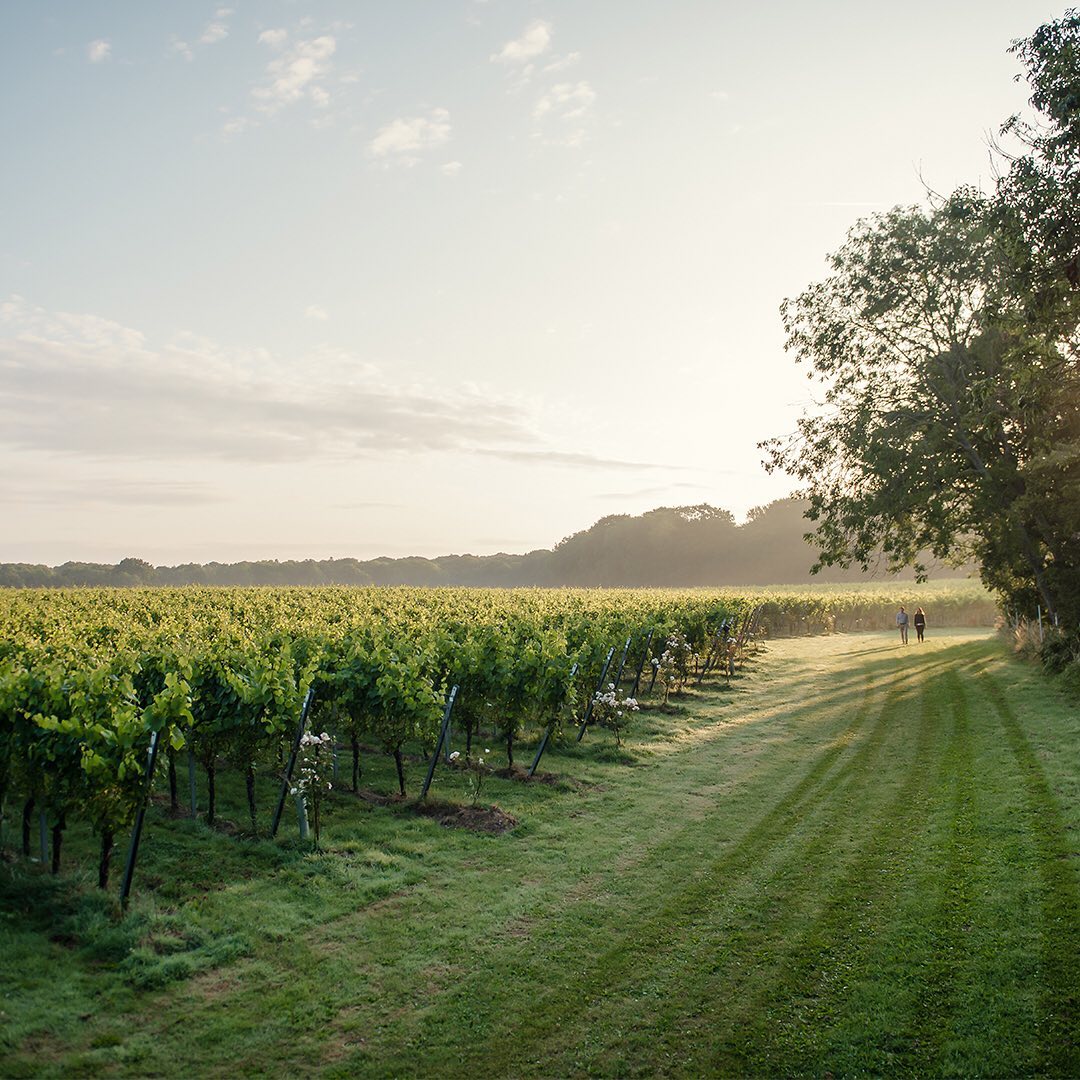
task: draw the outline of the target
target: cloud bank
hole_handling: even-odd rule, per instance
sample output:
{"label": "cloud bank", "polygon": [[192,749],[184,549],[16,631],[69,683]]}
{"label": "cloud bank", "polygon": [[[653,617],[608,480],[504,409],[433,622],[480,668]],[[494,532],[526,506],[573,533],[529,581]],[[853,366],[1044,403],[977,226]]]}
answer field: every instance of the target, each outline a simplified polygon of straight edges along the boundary
{"label": "cloud bank", "polygon": [[94,316],[46,312],[15,296],[0,306],[0,443],[15,449],[138,460],[218,459],[253,462],[378,456],[386,453],[463,450],[495,445],[531,445],[538,441],[526,417],[516,406],[474,390],[450,392],[432,385],[402,384],[378,369],[344,353],[321,349],[295,360],[278,357],[266,350],[234,351],[188,334],[157,348],[138,331]]}

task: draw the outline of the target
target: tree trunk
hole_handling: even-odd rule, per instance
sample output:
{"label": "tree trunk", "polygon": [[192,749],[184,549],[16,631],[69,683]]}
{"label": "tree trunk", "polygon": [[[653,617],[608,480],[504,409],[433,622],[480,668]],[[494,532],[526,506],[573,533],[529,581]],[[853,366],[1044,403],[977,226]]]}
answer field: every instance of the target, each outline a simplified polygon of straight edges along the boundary
{"label": "tree trunk", "polygon": [[107,828],[102,831],[99,865],[98,887],[102,889],[107,889],[109,876],[110,862],[114,839],[113,832]]}
{"label": "tree trunk", "polygon": [[216,786],[215,781],[216,773],[216,769],[212,760],[207,763],[206,767],[208,783],[208,798],[207,823],[211,826],[215,825],[216,807]]}
{"label": "tree trunk", "polygon": [[471,759],[471,747],[473,731],[471,723],[466,722],[466,760]]}
{"label": "tree trunk", "polygon": [[249,763],[246,770],[246,785],[249,813],[253,833],[257,830],[255,795],[255,772],[253,764]]}
{"label": "tree trunk", "polygon": [[52,830],[52,857],[51,872],[55,875],[59,874],[61,863],[61,851],[62,835],[66,825],[66,817],[62,812]]}
{"label": "tree trunk", "polygon": [[360,774],[359,753],[360,755],[359,742],[355,734],[351,739],[352,761],[352,791],[354,794],[358,793],[358,785]]}
{"label": "tree trunk", "polygon": [[394,749],[394,757],[397,769],[399,783],[400,793],[403,798],[406,794],[406,790],[402,756],[400,748]]}
{"label": "tree trunk", "polygon": [[22,819],[22,845],[23,855],[28,858],[31,853],[31,842],[32,818],[35,805],[35,800],[32,795],[24,805]]}
{"label": "tree trunk", "polygon": [[1042,560],[1039,556],[1035,543],[1025,528],[1019,526],[1024,553],[1031,567],[1038,591],[1052,620],[1056,614],[1056,606],[1049,588]]}
{"label": "tree trunk", "polygon": [[513,756],[513,731],[507,731],[506,742],[508,763],[508,767],[511,771],[514,765]]}

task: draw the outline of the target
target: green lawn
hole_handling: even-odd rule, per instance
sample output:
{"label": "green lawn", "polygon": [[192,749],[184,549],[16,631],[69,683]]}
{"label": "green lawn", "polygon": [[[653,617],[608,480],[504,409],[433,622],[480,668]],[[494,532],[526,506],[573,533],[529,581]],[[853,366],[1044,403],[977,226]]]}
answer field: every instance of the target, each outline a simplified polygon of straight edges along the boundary
{"label": "green lawn", "polygon": [[[71,837],[72,873],[57,880],[8,858],[0,867],[0,1074],[234,1074],[238,1073],[456,1076],[707,1075],[1080,1075],[1080,713],[1035,671],[1010,660],[984,631],[956,631],[904,649],[887,634],[774,641],[734,682],[687,694],[676,712],[643,714],[622,754],[601,731],[544,759],[565,781],[537,786],[491,778],[482,793],[521,821],[501,837],[446,828],[409,810],[336,795],[325,826],[325,854],[310,854],[292,834],[276,844],[150,815],[131,913],[118,923],[111,899],[94,895],[89,838]],[[392,764],[369,760],[362,783],[390,792]],[[464,799],[464,777],[442,771],[437,797]],[[243,823],[242,790],[226,790],[224,815]],[[418,788],[422,764],[413,762],[409,781]]]}

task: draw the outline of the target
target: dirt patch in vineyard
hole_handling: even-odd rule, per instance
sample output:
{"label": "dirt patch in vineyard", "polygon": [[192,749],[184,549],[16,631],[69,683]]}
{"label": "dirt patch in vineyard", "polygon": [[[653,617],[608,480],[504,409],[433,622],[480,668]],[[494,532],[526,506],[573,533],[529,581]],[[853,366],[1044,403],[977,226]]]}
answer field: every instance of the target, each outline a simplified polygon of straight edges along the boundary
{"label": "dirt patch in vineyard", "polygon": [[434,801],[427,801],[416,805],[416,812],[424,816],[432,817],[445,827],[452,828],[463,828],[478,832],[494,834],[502,834],[514,828],[518,823],[517,819],[496,806],[464,806],[457,804]]}
{"label": "dirt patch in vineyard", "polygon": [[565,790],[579,791],[591,787],[588,783],[567,775],[550,772],[538,771],[530,777],[527,769],[519,765],[515,765],[511,768],[503,768],[496,770],[490,770],[489,775],[500,778],[514,781],[555,787]]}
{"label": "dirt patch in vineyard", "polygon": [[549,786],[562,786],[571,787],[576,786],[578,782],[556,773],[538,771],[529,778],[527,771],[518,769],[512,778],[524,780],[528,782]]}
{"label": "dirt patch in vineyard", "polygon": [[557,783],[560,778],[554,774],[537,772],[533,777],[529,778],[527,769],[519,765],[490,770],[490,775],[504,779],[542,783]]}

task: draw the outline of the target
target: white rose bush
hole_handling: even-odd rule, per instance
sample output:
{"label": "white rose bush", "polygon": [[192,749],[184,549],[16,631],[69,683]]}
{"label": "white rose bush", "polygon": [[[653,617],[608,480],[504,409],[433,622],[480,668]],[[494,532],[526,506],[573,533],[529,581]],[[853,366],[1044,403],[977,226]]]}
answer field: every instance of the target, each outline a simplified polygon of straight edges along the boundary
{"label": "white rose bush", "polygon": [[662,682],[664,689],[663,704],[667,703],[669,693],[681,693],[693,669],[700,664],[700,657],[696,652],[684,633],[677,631],[669,636],[665,643],[665,649],[659,658],[653,658],[652,665],[656,670],[658,679]]}
{"label": "white rose bush", "polygon": [[593,698],[593,710],[592,715],[594,722],[612,731],[615,736],[617,746],[621,747],[623,733],[629,725],[632,715],[639,711],[639,703],[635,698],[623,695],[622,691],[613,683],[608,683],[606,690],[597,692]]}
{"label": "white rose bush", "polygon": [[321,823],[321,807],[324,796],[332,790],[333,737],[325,731],[320,734],[308,732],[301,737],[298,757],[290,792],[294,796],[303,799],[305,804],[311,808],[311,821],[316,850],[320,847]]}

